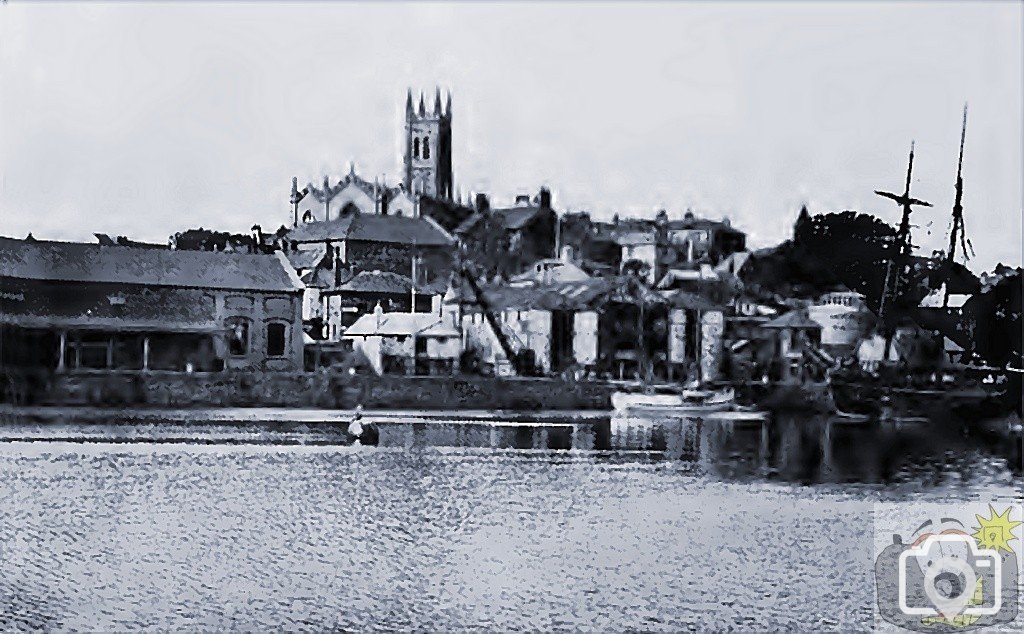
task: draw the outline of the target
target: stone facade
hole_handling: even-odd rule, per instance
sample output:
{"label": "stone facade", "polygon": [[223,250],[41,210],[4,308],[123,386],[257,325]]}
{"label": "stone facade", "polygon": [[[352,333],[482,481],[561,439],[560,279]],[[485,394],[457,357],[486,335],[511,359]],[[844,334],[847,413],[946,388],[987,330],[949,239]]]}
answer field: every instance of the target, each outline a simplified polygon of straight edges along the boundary
{"label": "stone facade", "polygon": [[450,93],[446,109],[442,109],[440,92],[438,90],[432,110],[428,111],[421,94],[418,108],[414,110],[411,92],[407,96],[405,120],[405,133],[404,172],[403,179],[405,190],[414,196],[422,195],[451,200],[453,193],[453,181],[451,151],[452,118]]}

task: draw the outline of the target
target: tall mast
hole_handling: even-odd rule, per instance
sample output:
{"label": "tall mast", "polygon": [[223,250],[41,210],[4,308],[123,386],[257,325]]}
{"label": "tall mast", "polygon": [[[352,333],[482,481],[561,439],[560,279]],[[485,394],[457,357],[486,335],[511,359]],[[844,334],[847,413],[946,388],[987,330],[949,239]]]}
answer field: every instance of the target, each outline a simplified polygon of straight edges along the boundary
{"label": "tall mast", "polygon": [[958,166],[955,188],[955,199],[952,212],[953,216],[949,247],[946,254],[946,281],[943,302],[943,309],[947,308],[950,293],[949,284],[955,259],[958,235],[965,260],[968,260],[963,216],[962,199],[963,190],[962,169],[967,119],[967,103],[964,107],[962,128],[959,153]]}
{"label": "tall mast", "polygon": [[912,140],[909,156],[907,173],[904,193],[900,195],[888,192],[876,190],[876,194],[892,200],[902,207],[902,216],[897,235],[896,245],[897,251],[888,263],[879,310],[879,323],[886,331],[886,338],[885,355],[887,359],[891,343],[891,331],[886,322],[886,310],[891,296],[894,300],[898,295],[899,287],[907,265],[908,257],[911,253],[910,232],[910,216],[913,206],[922,206],[931,207],[930,203],[910,197],[910,190],[914,157],[914,144]]}

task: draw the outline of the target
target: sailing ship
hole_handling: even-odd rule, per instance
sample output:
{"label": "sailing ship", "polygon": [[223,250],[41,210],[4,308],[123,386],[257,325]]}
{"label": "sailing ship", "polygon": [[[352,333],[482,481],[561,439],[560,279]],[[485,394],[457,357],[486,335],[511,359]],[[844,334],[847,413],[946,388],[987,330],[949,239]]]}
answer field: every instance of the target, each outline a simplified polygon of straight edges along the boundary
{"label": "sailing ship", "polygon": [[[962,420],[974,420],[999,414],[1005,403],[1007,384],[999,369],[974,366],[935,366],[916,371],[898,363],[899,356],[893,348],[896,329],[901,317],[896,301],[900,288],[904,284],[912,249],[910,238],[910,215],[914,206],[931,207],[930,203],[910,197],[910,192],[914,155],[913,142],[910,151],[904,194],[876,191],[878,195],[891,199],[902,207],[902,219],[896,237],[895,254],[888,262],[879,309],[876,332],[872,336],[877,342],[881,338],[880,353],[877,363],[858,365],[831,371],[829,379],[830,390],[835,407],[841,414],[898,418],[928,416],[932,418],[958,417]],[[950,242],[944,260],[946,275],[950,275],[954,266],[958,240],[967,260],[967,241],[965,237],[962,202],[963,185],[962,170],[967,118],[967,109],[965,104],[961,136]],[[949,282],[944,285],[942,309],[949,308]]]}

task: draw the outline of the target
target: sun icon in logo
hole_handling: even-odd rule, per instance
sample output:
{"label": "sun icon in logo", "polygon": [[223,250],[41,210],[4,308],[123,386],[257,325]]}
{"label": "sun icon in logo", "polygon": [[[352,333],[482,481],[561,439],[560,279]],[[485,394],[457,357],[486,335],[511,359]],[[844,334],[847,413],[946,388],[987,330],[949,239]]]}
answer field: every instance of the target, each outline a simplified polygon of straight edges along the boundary
{"label": "sun icon in logo", "polygon": [[1004,550],[1010,553],[1014,552],[1008,543],[1018,538],[1012,533],[1012,529],[1023,523],[1019,521],[1011,521],[1010,514],[1012,507],[1007,507],[1003,514],[997,513],[993,507],[989,505],[991,517],[987,518],[976,514],[976,518],[979,524],[977,531],[972,535],[978,542],[980,547],[993,549],[997,551]]}

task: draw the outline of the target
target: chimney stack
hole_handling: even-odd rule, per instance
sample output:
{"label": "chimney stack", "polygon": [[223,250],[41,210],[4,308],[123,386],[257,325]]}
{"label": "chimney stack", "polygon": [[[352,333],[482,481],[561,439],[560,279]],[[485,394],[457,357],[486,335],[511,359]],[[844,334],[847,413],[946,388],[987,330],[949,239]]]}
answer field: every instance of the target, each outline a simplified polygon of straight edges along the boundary
{"label": "chimney stack", "polygon": [[551,208],[551,193],[546,187],[542,187],[539,192],[538,197],[538,201],[540,208],[547,209]]}

